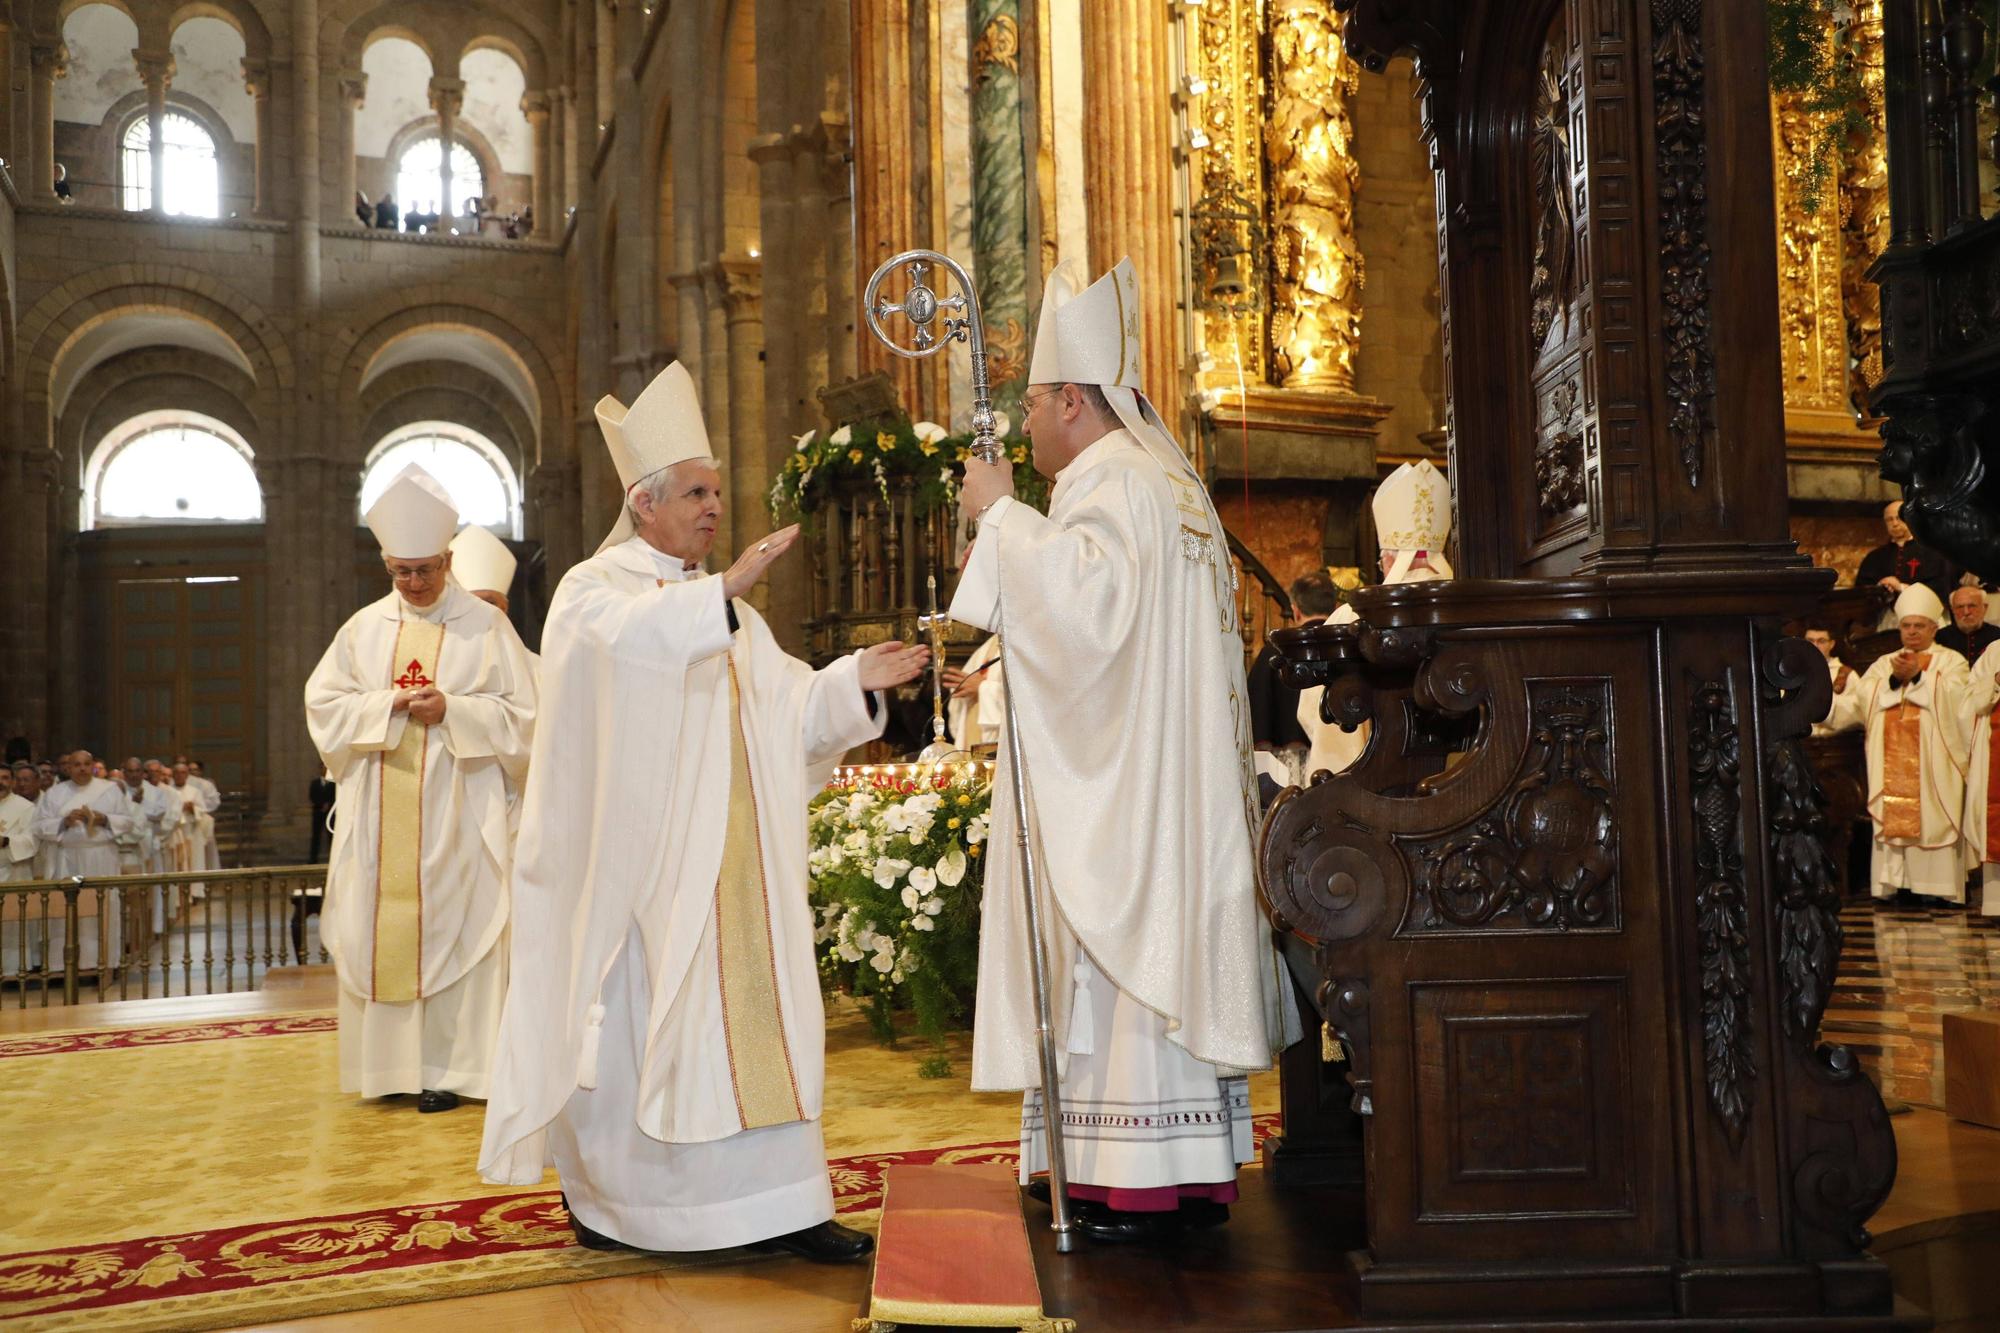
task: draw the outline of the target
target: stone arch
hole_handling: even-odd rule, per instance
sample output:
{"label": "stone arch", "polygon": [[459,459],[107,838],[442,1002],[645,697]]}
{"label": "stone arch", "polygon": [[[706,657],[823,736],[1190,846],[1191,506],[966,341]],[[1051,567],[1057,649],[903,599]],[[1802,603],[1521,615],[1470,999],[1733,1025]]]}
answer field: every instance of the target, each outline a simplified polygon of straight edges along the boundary
{"label": "stone arch", "polygon": [[189,0],[169,12],[165,25],[165,35],[168,43],[183,24],[191,19],[204,17],[215,18],[234,27],[244,41],[246,59],[267,59],[271,53],[270,33],[255,5],[245,0]]}
{"label": "stone arch", "polygon": [[[465,147],[478,162],[486,189],[490,191],[504,173],[497,151],[485,135],[475,127],[462,120],[455,126],[454,143]],[[391,135],[383,157],[389,165],[391,184],[395,178],[395,169],[410,144],[429,135],[439,135],[440,125],[436,114],[426,114],[406,124]],[[455,199],[455,205],[463,203]]]}
{"label": "stone arch", "polygon": [[454,64],[473,51],[488,49],[497,51],[513,60],[521,70],[528,91],[545,90],[551,83],[541,41],[512,19],[481,8],[469,22],[474,32],[461,46]]}
{"label": "stone arch", "polygon": [[250,444],[254,460],[262,461],[269,431],[255,407],[255,383],[235,367],[217,359],[181,349],[146,348],[120,354],[95,367],[78,386],[56,424],[55,443],[61,469],[71,478],[79,478],[95,444],[124,421],[146,412],[160,410],[194,411],[223,422]]}
{"label": "stone arch", "polygon": [[518,477],[523,477],[535,456],[536,424],[505,387],[482,370],[461,362],[432,360],[401,365],[376,376],[361,395],[359,439],[364,452],[396,430],[421,420],[455,421],[481,433],[508,452]]}
{"label": "stone arch", "polygon": [[[182,114],[197,122],[210,136],[216,151],[218,174],[218,201],[220,216],[229,216],[223,201],[238,200],[246,213],[255,194],[254,163],[248,181],[239,178],[235,157],[242,145],[234,136],[223,116],[207,101],[170,86],[165,104],[167,112]],[[147,119],[149,97],[143,88],[124,95],[111,105],[101,125],[109,161],[100,167],[122,198],[125,184],[123,177],[123,137],[133,123]]]}
{"label": "stone arch", "polygon": [[351,447],[359,447],[361,389],[371,366],[395,342],[424,331],[462,330],[480,336],[504,349],[531,381],[536,395],[533,447],[536,453],[523,459],[523,474],[532,469],[542,449],[552,447],[569,404],[564,385],[556,372],[557,362],[544,347],[541,339],[523,329],[504,302],[451,284],[424,284],[382,300],[341,324],[328,344],[332,401],[340,404],[342,434]]}
{"label": "stone arch", "polygon": [[343,44],[342,68],[360,69],[367,49],[380,41],[393,38],[406,41],[417,47],[430,63],[433,77],[450,77],[440,73],[438,54],[439,43],[434,36],[392,14],[401,15],[406,7],[396,5],[384,5],[369,15],[381,14],[381,21],[370,27],[352,26]]}
{"label": "stone arch", "polygon": [[212,276],[178,266],[127,262],[98,269],[65,282],[43,296],[19,323],[17,345],[29,349],[17,372],[25,410],[51,425],[51,386],[65,355],[89,331],[124,314],[149,310],[181,313],[209,325],[236,346],[252,370],[260,419],[271,429],[283,429],[282,406],[294,383],[295,372],[289,348],[274,322],[257,304]]}

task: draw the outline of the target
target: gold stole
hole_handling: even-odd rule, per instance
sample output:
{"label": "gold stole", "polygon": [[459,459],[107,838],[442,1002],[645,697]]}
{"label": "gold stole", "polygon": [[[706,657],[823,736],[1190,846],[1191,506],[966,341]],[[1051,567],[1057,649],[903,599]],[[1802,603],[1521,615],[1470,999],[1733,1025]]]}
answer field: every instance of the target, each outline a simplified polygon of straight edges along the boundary
{"label": "gold stole", "polygon": [[725,841],[714,899],[720,986],[728,1059],[739,1118],[744,1130],[804,1120],[783,1026],[767,885],[763,865],[755,794],[741,719],[740,696],[733,659],[730,663],[730,781]]}
{"label": "gold stole", "polygon": [[[1922,843],[1922,709],[1903,701],[1884,714],[1883,747],[1883,810],[1881,820],[1882,839]],[[1930,667],[1930,654],[1919,655],[1920,671]]]}
{"label": "gold stole", "polygon": [[[422,935],[421,865],[423,836],[422,792],[429,727],[406,718],[398,746],[381,754],[378,862],[371,998],[379,1003],[406,1003],[421,997]],[[408,619],[400,621],[390,668],[392,688],[407,689],[434,685],[444,633],[443,624]]]}

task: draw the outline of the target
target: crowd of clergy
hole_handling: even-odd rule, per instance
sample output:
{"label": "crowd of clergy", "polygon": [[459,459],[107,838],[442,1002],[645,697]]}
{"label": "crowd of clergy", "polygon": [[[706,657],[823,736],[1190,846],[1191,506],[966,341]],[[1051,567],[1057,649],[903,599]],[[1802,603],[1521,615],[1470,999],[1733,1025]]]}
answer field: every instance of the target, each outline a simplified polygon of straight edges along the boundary
{"label": "crowd of clergy", "polygon": [[221,868],[215,825],[223,794],[202,771],[201,761],[182,755],[170,761],[128,756],[121,765],[109,766],[84,749],[49,760],[0,766],[0,882],[138,874],[186,873]]}
{"label": "crowd of clergy", "polygon": [[[337,791],[322,934],[339,978],[340,1088],[365,1097],[413,1097],[420,1113],[486,1100],[479,1171],[490,1183],[534,1185],[554,1166],[579,1244],[679,1252],[756,1245],[830,1262],[862,1257],[871,1240],[836,1223],[821,1126],[826,1024],[807,896],[807,804],[841,756],[884,733],[891,690],[926,671],[926,649],[886,642],[816,668],[785,653],[748,597],[799,540],[796,526],[759,538],[718,574],[707,567],[725,495],[689,373],[674,363],[628,406],[607,396],[595,411],[625,497],[615,528],[556,589],[536,659],[503,613],[512,557],[476,527],[463,530],[446,491],[413,466],[367,512],[391,587],[342,626],[306,685],[307,724]],[[1046,515],[1014,499],[1010,465],[969,460],[959,502],[978,535],[966,551],[951,616],[996,635],[947,678],[960,744],[999,744],[993,846],[1014,847],[1013,750],[1034,778],[1019,795],[1046,879],[1065,1166],[1079,1229],[1104,1241],[1145,1239],[1225,1221],[1252,1144],[1247,1078],[1299,1034],[1299,1018],[1256,900],[1252,849],[1258,811],[1233,570],[1213,501],[1138,383],[1137,279],[1124,261],[1092,284],[1066,264],[1048,281],[1023,410],[1037,470],[1055,482]],[[1019,859],[994,856],[984,886],[972,1085],[1022,1094],[1021,1180],[1045,1201],[1049,1146]],[[1144,820],[1102,817],[1109,791]],[[1449,573],[1413,550],[1397,569]]]}

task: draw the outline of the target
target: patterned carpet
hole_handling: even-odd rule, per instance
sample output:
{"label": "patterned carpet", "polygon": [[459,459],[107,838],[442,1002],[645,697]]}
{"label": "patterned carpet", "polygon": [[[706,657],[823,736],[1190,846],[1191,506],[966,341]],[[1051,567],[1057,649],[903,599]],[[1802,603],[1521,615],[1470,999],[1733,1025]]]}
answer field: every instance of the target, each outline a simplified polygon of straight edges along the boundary
{"label": "patterned carpet", "polygon": [[1839,977],[1823,1021],[1823,1035],[1856,1051],[1887,1097],[1927,1107],[1943,1107],[1941,1015],[1950,1010],[2000,1007],[2000,918],[1948,907],[1897,907],[1851,904],[1841,914],[1845,936]]}
{"label": "patterned carpet", "polygon": [[[410,1100],[366,1101],[337,1093],[337,1044],[331,1014],[316,1012],[267,1018],[0,1039],[0,1116],[12,1145],[34,1146],[0,1155],[0,1315],[27,1328],[129,1330],[214,1328],[745,1258],[741,1250],[667,1259],[584,1251],[574,1246],[552,1174],[537,1189],[496,1190],[473,1171],[483,1115],[476,1103],[444,1115],[417,1116]],[[914,1045],[891,1051],[875,1043],[858,1011],[839,1005],[829,1015],[825,1133],[836,1206],[845,1222],[872,1229],[886,1165],[1015,1161],[1019,1095],[971,1093],[966,1082],[970,1039],[953,1042],[954,1077],[919,1080]],[[1276,1076],[1254,1083],[1260,1133],[1275,1125]]]}

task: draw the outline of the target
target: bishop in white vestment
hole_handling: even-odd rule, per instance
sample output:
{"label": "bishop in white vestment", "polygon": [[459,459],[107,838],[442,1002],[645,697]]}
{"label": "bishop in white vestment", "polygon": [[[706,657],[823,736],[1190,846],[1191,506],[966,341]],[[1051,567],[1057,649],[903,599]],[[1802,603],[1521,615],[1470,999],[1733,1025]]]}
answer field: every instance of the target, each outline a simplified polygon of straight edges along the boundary
{"label": "bishop in white vestment", "polygon": [[[1010,467],[969,461],[962,503],[981,526],[951,606],[952,618],[998,632],[1020,732],[1002,738],[1024,754],[1032,833],[1055,909],[1044,913],[1061,1075],[1067,1170],[1083,1231],[1110,1240],[1221,1220],[1234,1197],[1236,1165],[1252,1158],[1247,1072],[1266,1068],[1285,1039],[1291,995],[1257,904],[1251,846],[1256,812],[1247,690],[1226,536],[1202,484],[1149,403],[1137,393],[1139,299],[1129,260],[1085,290],[1067,265],[1048,280],[1024,405],[1038,471],[1055,480],[1047,517],[1013,499]],[[1047,1151],[1009,761],[999,762],[981,928],[972,1084],[979,1090],[1024,1089],[1021,1178],[1046,1168]]]}
{"label": "bishop in white vestment", "polygon": [[820,1127],[825,1027],[806,891],[806,804],[834,759],[882,731],[887,709],[869,693],[916,677],[928,654],[887,643],[814,670],[783,652],[745,596],[798,536],[792,527],[755,543],[720,577],[702,571],[722,510],[721,487],[688,371],[673,363],[627,408],[607,396],[596,411],[627,498],[622,515],[597,555],[570,570],[557,589],[543,633],[541,726],[524,801],[513,886],[516,919],[514,961],[479,1166],[490,1182],[531,1186],[555,1165],[579,1242],[589,1247],[691,1252],[763,1242],[822,1261],[859,1258],[869,1238],[836,1225]]}
{"label": "bishop in white vestment", "polygon": [[1967,866],[1962,830],[1966,796],[1970,722],[1966,706],[1969,667],[1958,653],[1933,641],[1945,612],[1936,594],[1922,584],[1911,584],[1898,596],[1894,608],[1903,648],[1872,663],[1852,694],[1838,698],[1828,721],[1836,727],[1858,723],[1867,728],[1868,813],[1875,826],[1871,871],[1873,896],[1886,898],[1903,890],[1962,903]]}
{"label": "bishop in white vestment", "polygon": [[1983,915],[2000,916],[2000,779],[2000,727],[1995,726],[1994,709],[2000,702],[2000,642],[1988,646],[1971,668],[1963,706],[1969,733],[1968,768],[1963,825],[1966,865],[1979,869]]}
{"label": "bishop in white vestment", "polygon": [[498,611],[448,582],[448,545],[458,517],[439,484],[413,465],[399,476],[366,515],[395,585],[387,596],[355,613],[338,633],[306,684],[309,731],[338,790],[321,931],[338,973],[341,1090],[375,1097],[418,1092],[420,1111],[448,1110],[463,1096],[485,1098],[507,975],[508,876],[512,857],[509,792],[524,776],[537,718],[535,676],[520,640]]}

